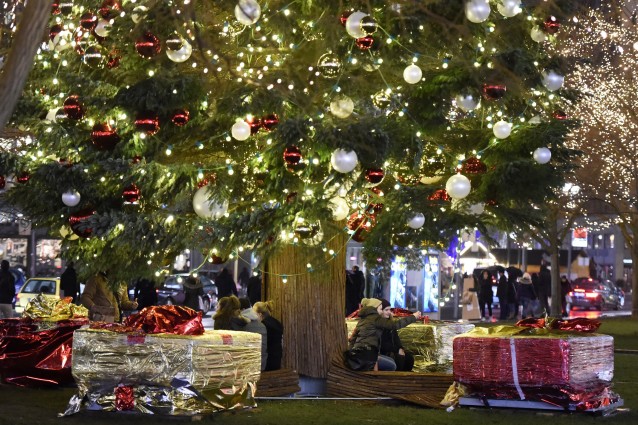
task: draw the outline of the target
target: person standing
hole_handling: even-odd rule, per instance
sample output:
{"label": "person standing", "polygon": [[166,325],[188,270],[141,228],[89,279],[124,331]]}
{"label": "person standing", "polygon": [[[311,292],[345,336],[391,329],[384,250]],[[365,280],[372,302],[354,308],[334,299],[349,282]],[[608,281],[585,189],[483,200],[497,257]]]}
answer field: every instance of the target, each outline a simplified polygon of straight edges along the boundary
{"label": "person standing", "polygon": [[[483,270],[478,280],[479,290],[479,304],[481,315],[481,321],[485,321],[487,320],[491,321],[492,317],[492,305],[493,301],[492,280],[492,276],[488,270]],[[489,317],[486,317],[485,312],[485,308],[487,304],[488,314],[489,312]]]}
{"label": "person standing", "polygon": [[126,285],[122,283],[118,285],[113,289],[110,285],[108,279],[108,271],[102,271],[91,277],[87,282],[83,293],[81,297],[82,304],[89,310],[89,319],[93,321],[114,322],[120,322],[122,318],[122,310],[133,310],[137,309],[138,305],[136,301],[130,301],[128,298]]}
{"label": "person standing", "polygon": [[183,284],[185,297],[184,298],[183,305],[197,311],[201,310],[200,301],[204,295],[203,285],[200,279],[192,276],[188,276],[185,280]]}
{"label": "person standing", "polygon": [[354,265],[351,272],[346,274],[346,316],[348,316],[359,308],[360,303],[363,298],[363,294],[365,287],[365,277],[357,265]]}
{"label": "person standing", "polygon": [[245,327],[244,331],[256,333],[260,334],[262,339],[261,350],[261,371],[265,371],[267,364],[268,353],[267,342],[267,330],[264,324],[262,323],[257,314],[252,308],[249,299],[245,297],[240,298],[241,315],[250,321]]}
{"label": "person standing", "polygon": [[237,288],[235,282],[229,272],[227,268],[223,268],[223,269],[220,273],[216,278],[214,282],[217,287],[218,291],[218,298],[228,297],[232,295],[237,296],[238,294]]}
{"label": "person standing", "polygon": [[508,280],[505,275],[504,271],[498,271],[498,280],[497,295],[499,299],[500,313],[499,320],[507,320],[509,315],[508,288]]}
{"label": "person standing", "polygon": [[247,267],[243,267],[242,270],[238,276],[238,282],[240,289],[241,295],[245,297],[247,290],[247,284],[250,277],[250,274]]}
{"label": "person standing", "polygon": [[522,314],[521,318],[524,319],[528,317],[534,317],[535,311],[536,298],[536,294],[531,275],[526,272],[520,280],[520,299],[522,306]]}
{"label": "person standing", "polygon": [[72,297],[72,301],[75,305],[78,301],[80,296],[80,287],[77,278],[77,274],[74,268],[74,262],[70,261],[67,265],[66,269],[62,274],[60,278],[60,285],[63,292],[63,297]]}
{"label": "person standing", "polygon": [[157,293],[154,282],[146,278],[141,278],[137,280],[134,291],[134,299],[136,299],[138,303],[138,309],[141,310],[144,308],[157,305],[158,301]]}
{"label": "person standing", "polygon": [[566,308],[567,302],[566,298],[568,294],[572,289],[571,282],[568,280],[566,275],[562,275],[560,284],[561,296],[561,305],[562,313],[561,311],[563,317],[568,317],[569,313]]}
{"label": "person standing", "polygon": [[10,266],[9,262],[7,260],[3,260],[0,264],[0,318],[13,318],[13,300],[15,296],[15,278],[9,270]]}
{"label": "person standing", "polygon": [[272,316],[273,304],[272,300],[265,302],[258,302],[252,307],[266,328],[267,332],[267,350],[268,356],[265,371],[277,370],[281,369],[281,365],[283,353],[283,326],[280,321]]}
{"label": "person standing", "polygon": [[250,301],[251,305],[253,305],[261,300],[261,290],[262,282],[261,275],[253,275],[248,279],[247,286],[247,296]]}
{"label": "person standing", "polygon": [[549,269],[545,263],[543,263],[540,268],[539,277],[538,287],[536,292],[539,300],[541,315],[545,314],[550,316],[551,313],[549,304],[548,299],[551,295],[551,273]]}

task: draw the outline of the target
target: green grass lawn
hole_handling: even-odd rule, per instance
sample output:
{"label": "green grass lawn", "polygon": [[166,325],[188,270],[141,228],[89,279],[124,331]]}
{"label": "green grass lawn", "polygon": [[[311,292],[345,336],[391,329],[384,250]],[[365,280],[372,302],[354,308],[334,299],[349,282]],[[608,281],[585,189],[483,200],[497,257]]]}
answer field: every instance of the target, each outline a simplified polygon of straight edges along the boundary
{"label": "green grass lawn", "polygon": [[[552,425],[591,424],[637,424],[638,418],[638,354],[615,354],[615,373],[613,389],[621,395],[625,402],[625,408],[609,417],[578,413],[559,413],[504,409],[479,409],[459,408],[451,412],[430,409],[392,402],[346,401],[307,399],[260,401],[257,409],[218,414],[203,418],[204,423],[212,421],[223,424],[243,425],[344,424],[363,425],[367,424],[394,425],[425,424],[429,425],[494,424],[538,425],[549,420]],[[149,415],[116,413],[84,412],[67,418],[57,418],[57,413],[62,412],[76,388],[28,389],[0,384],[0,425],[65,424],[134,424],[139,425],[190,422],[190,418],[154,417]],[[600,332],[613,335],[616,340],[616,349],[638,349],[638,323],[626,318],[604,319]]]}

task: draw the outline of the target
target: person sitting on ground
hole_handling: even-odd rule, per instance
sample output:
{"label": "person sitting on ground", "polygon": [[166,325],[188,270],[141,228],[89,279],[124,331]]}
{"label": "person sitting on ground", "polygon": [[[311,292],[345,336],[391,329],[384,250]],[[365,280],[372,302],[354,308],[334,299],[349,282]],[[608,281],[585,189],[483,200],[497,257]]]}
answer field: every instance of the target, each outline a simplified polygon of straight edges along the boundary
{"label": "person sitting on ground", "polygon": [[254,310],[267,329],[267,353],[268,353],[265,371],[277,370],[281,369],[281,364],[283,352],[283,326],[280,321],[272,316],[273,307],[274,305],[272,301],[268,301],[264,302],[258,302],[253,305]]}
{"label": "person sitting on ground", "polygon": [[249,299],[245,297],[239,298],[241,309],[241,315],[250,320],[250,321],[245,327],[244,331],[256,333],[260,334],[262,339],[261,350],[261,371],[264,371],[267,365],[268,350],[267,349],[267,330],[265,325],[261,321],[258,315],[252,308]]}
{"label": "person sitting on ground", "polygon": [[[396,371],[412,371],[414,364],[414,355],[410,352],[404,349],[400,338],[396,329],[388,330],[389,329],[384,329],[381,335],[380,344],[380,354],[390,357],[396,362]],[[393,317],[392,309],[388,300],[382,298],[380,299],[382,307],[382,316],[387,319],[392,319]]]}
{"label": "person sitting on ground", "polygon": [[242,316],[240,312],[240,301],[236,296],[222,297],[218,303],[218,309],[213,317],[215,330],[225,330],[244,331],[246,326],[250,320]]}
{"label": "person sitting on ground", "polygon": [[[419,311],[409,316],[394,320],[383,317],[382,301],[374,298],[364,298],[361,303],[362,307],[359,312],[360,319],[350,338],[349,343],[350,353],[363,352],[370,352],[376,359],[376,365],[373,370],[392,371],[396,370],[397,366],[393,358],[379,353],[381,341],[381,336],[384,330],[397,330],[415,322],[422,317]],[[364,356],[368,359],[368,354]]]}

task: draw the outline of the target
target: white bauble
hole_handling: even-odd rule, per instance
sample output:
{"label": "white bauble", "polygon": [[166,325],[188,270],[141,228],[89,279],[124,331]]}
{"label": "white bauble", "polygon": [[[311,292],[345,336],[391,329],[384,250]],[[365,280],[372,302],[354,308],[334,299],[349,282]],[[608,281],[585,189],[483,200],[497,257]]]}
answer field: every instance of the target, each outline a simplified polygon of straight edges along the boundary
{"label": "white bauble", "polygon": [[473,215],[482,215],[485,210],[485,204],[483,203],[478,203],[476,204],[472,204],[469,208],[469,212]]}
{"label": "white bauble", "polygon": [[344,198],[340,197],[334,197],[329,200],[328,205],[332,213],[332,220],[337,221],[344,220],[349,214],[349,206],[347,202]]}
{"label": "white bauble", "polygon": [[551,159],[551,150],[545,147],[540,147],[542,148],[537,148],[533,153],[533,157],[536,162],[540,164],[544,164],[548,163]]}
{"label": "white bauble", "polygon": [[470,192],[471,188],[471,184],[470,180],[466,177],[460,174],[456,174],[448,179],[446,183],[446,190],[449,196],[454,199],[462,199],[466,197]]}
{"label": "white bauble", "polygon": [[563,86],[564,80],[564,76],[558,74],[553,71],[544,71],[543,74],[543,85],[550,91],[555,91],[559,89]]}
{"label": "white bauble", "polygon": [[189,59],[192,53],[192,45],[187,41],[182,39],[182,47],[177,50],[166,49],[166,54],[168,58],[172,61],[176,63],[181,63]]}
{"label": "white bauble", "polygon": [[100,19],[97,24],[94,30],[94,31],[98,36],[103,37],[107,37],[110,31],[112,26],[110,22],[110,21],[104,19]]}
{"label": "white bauble", "polygon": [[483,22],[487,20],[490,14],[491,10],[490,6],[487,0],[471,0],[466,3],[465,8],[465,13],[468,20],[474,23],[479,23]]}
{"label": "white bauble", "polygon": [[81,196],[79,192],[75,190],[71,190],[62,194],[61,198],[63,203],[67,206],[72,207],[76,206],[80,203],[81,199]]}
{"label": "white bauble", "polygon": [[356,39],[362,38],[368,35],[363,29],[362,26],[362,19],[369,15],[360,11],[356,11],[349,15],[346,21],[345,26],[346,32],[352,37]]}
{"label": "white bauble", "polygon": [[202,218],[212,218],[217,219],[222,217],[228,211],[228,201],[220,203],[210,200],[207,186],[203,186],[197,190],[193,198],[193,209],[198,216]]}
{"label": "white bauble", "polygon": [[442,175],[436,175],[432,176],[425,176],[421,177],[420,181],[422,184],[429,185],[434,184],[439,182],[443,177]]}
{"label": "white bauble", "polygon": [[332,153],[331,158],[331,164],[334,169],[338,172],[343,173],[348,173],[355,169],[358,163],[358,158],[356,152],[352,151],[348,151],[341,149],[337,149]]}
{"label": "white bauble", "polygon": [[145,18],[148,11],[148,8],[145,6],[139,5],[141,6],[136,6],[133,10],[131,16],[132,21],[136,24],[140,22]]}
{"label": "white bauble", "polygon": [[417,65],[413,64],[406,67],[403,72],[403,77],[406,82],[410,84],[415,84],[421,81],[422,75],[422,71]]}
{"label": "white bauble", "polygon": [[349,117],[352,113],[354,109],[354,103],[350,97],[344,95],[340,95],[332,100],[330,104],[330,112],[335,116],[339,118],[345,118]]}
{"label": "white bauble", "polygon": [[72,47],[72,41],[71,43],[72,35],[68,30],[63,30],[54,36],[53,40],[49,42],[49,46],[50,50],[54,50],[58,52],[65,50]]}
{"label": "white bauble", "polygon": [[243,141],[249,138],[251,134],[251,128],[249,124],[244,121],[240,120],[233,125],[231,129],[231,133],[232,137],[239,141]]}
{"label": "white bauble", "polygon": [[239,1],[235,8],[235,16],[238,21],[242,24],[248,26],[252,25],[258,21],[260,17],[261,13],[261,8],[259,4],[254,0],[239,0]]}
{"label": "white bauble", "polygon": [[45,118],[46,121],[52,122],[56,122],[56,118],[58,110],[56,107],[55,109],[53,109],[49,110]]}
{"label": "white bauble", "polygon": [[546,42],[547,38],[547,34],[543,31],[537,26],[533,27],[530,33],[532,40],[538,43]]}
{"label": "white bauble", "polygon": [[414,229],[418,229],[422,227],[424,225],[425,221],[425,216],[421,213],[420,212],[415,214],[410,218],[408,219],[407,224],[410,228]]}
{"label": "white bauble", "polygon": [[540,116],[537,115],[533,117],[528,121],[531,124],[536,125],[540,124],[542,121],[540,117]]}
{"label": "white bauble", "polygon": [[498,4],[497,7],[499,13],[505,17],[512,17],[523,11],[520,7],[520,0],[501,0],[501,4]]}
{"label": "white bauble", "polygon": [[495,136],[499,139],[504,139],[510,136],[512,128],[512,124],[502,120],[494,124],[493,128],[493,132]]}
{"label": "white bauble", "polygon": [[456,95],[456,102],[458,107],[467,112],[476,109],[480,106],[480,98],[476,99],[471,95]]}

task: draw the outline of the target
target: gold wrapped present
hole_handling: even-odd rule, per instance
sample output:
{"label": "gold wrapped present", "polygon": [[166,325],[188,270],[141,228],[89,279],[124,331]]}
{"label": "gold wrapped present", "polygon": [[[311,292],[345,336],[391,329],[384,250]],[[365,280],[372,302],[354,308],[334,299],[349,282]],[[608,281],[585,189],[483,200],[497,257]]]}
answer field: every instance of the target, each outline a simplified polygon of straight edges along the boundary
{"label": "gold wrapped present", "polygon": [[47,297],[41,294],[39,294],[28,302],[23,313],[23,317],[34,319],[39,319],[50,322],[55,322],[63,320],[83,318],[88,317],[88,311],[84,306],[80,306],[72,303],[72,297],[67,297],[60,299],[55,299]]}

